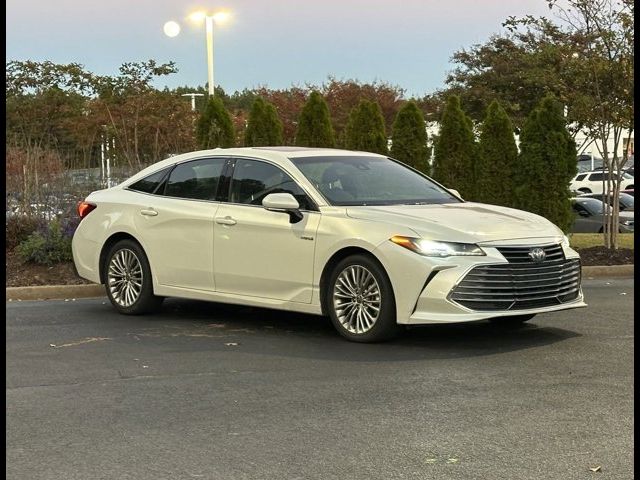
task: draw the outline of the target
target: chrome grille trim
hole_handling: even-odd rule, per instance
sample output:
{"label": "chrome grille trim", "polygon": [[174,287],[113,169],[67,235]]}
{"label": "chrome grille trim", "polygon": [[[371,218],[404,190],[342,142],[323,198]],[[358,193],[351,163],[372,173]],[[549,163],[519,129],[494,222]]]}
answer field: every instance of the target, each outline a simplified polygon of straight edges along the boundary
{"label": "chrome grille trim", "polygon": [[[497,247],[498,251],[511,263],[519,263],[530,264],[531,260],[528,255],[531,249],[536,247],[524,247],[520,246],[516,247],[508,247]],[[551,245],[537,247],[537,248],[542,248],[546,255],[545,263],[548,260],[564,260],[564,253],[561,245],[557,244]]]}
{"label": "chrome grille trim", "polygon": [[472,310],[491,311],[517,310],[548,307],[576,300],[579,296],[581,280],[581,267],[579,259],[565,259],[561,245],[549,245],[542,247],[547,255],[545,260],[536,264],[527,254],[533,247],[496,247],[509,263],[479,265],[468,272],[465,276],[451,291],[448,296],[449,300]]}

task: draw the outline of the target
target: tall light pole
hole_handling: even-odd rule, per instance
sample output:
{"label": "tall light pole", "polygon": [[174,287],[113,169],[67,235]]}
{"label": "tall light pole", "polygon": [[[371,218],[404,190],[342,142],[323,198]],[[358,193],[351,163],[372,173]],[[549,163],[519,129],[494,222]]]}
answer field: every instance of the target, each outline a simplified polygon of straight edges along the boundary
{"label": "tall light pole", "polygon": [[192,111],[194,111],[196,110],[195,103],[195,98],[196,96],[200,97],[205,95],[201,93],[185,93],[187,94],[183,94],[180,96],[187,97],[191,97],[191,103]]}
{"label": "tall light pole", "polygon": [[214,96],[214,59],[213,36],[213,29],[214,21],[217,23],[222,23],[228,19],[229,15],[227,12],[220,11],[212,14],[202,11],[198,11],[191,14],[189,17],[193,22],[202,22],[204,19],[205,26],[208,72],[208,92],[210,96]]}

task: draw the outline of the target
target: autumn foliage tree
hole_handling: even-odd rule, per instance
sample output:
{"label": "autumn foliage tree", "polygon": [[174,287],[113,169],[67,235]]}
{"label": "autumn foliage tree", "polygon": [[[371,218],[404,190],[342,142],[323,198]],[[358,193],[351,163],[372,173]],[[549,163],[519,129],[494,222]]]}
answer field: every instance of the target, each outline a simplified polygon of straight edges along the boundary
{"label": "autumn foliage tree", "polygon": [[322,84],[319,90],[326,100],[332,115],[332,123],[336,137],[336,144],[342,148],[346,145],[346,128],[351,111],[357,106],[362,98],[378,104],[383,118],[385,131],[391,131],[395,117],[402,104],[405,91],[401,88],[384,82],[365,83],[354,79],[342,80],[330,77],[328,82]]}
{"label": "autumn foliage tree", "polygon": [[274,106],[260,97],[256,97],[249,114],[247,126],[245,133],[244,142],[244,146],[270,146],[281,145],[283,142],[282,130],[283,131],[282,123]]}
{"label": "autumn foliage tree", "polygon": [[425,173],[428,173],[429,164],[428,166],[429,149],[427,145],[427,135],[424,117],[421,111],[414,101],[409,101],[400,109],[393,124],[392,141],[390,153],[392,157]]}

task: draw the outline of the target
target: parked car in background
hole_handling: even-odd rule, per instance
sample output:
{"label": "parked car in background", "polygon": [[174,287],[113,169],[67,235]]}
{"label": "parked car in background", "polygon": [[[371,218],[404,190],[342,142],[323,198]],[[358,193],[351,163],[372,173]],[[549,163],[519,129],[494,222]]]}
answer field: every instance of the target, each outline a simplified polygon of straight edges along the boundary
{"label": "parked car in background", "polygon": [[[619,196],[619,211],[634,211],[634,196],[621,192]],[[607,196],[604,194],[592,194],[583,194],[579,196],[582,198],[594,198],[603,202]],[[607,200],[610,205],[613,205],[613,195],[609,195]]]}
{"label": "parked car in background", "polygon": [[[593,170],[595,171],[579,173],[571,180],[569,187],[571,191],[586,193],[603,193],[603,181],[606,177],[607,173],[602,170]],[[626,173],[622,173],[621,184],[621,190],[632,189],[634,188],[634,177]]]}
{"label": "parked car in background", "polygon": [[452,323],[485,320],[520,324],[539,313],[583,307],[579,257],[561,230],[543,217],[511,208],[468,202],[416,170],[387,157],[365,152],[294,147],[257,147],[190,152],[158,162],[119,185],[91,193],[77,210],[82,219],[73,237],[73,257],[80,277],[105,285],[108,298],[119,313],[132,315],[145,313],[159,307],[163,297],[179,297],[256,306],[329,316],[338,332],[350,340],[364,342],[387,339],[404,324]]}
{"label": "parked car in background", "polygon": [[634,190],[632,189],[628,189],[624,190],[620,190],[622,191],[620,192],[631,196],[634,197]]}
{"label": "parked car in background", "polygon": [[[604,204],[601,200],[580,196],[570,199],[575,216],[575,218],[571,233],[597,233],[603,231],[603,224]],[[624,233],[634,233],[634,216],[633,212],[620,211],[619,214],[619,232]]]}
{"label": "parked car in background", "polygon": [[602,158],[596,157],[591,158],[591,156],[586,154],[582,154],[577,157],[577,166],[578,172],[585,172],[592,171],[596,169],[602,168],[603,164]]}

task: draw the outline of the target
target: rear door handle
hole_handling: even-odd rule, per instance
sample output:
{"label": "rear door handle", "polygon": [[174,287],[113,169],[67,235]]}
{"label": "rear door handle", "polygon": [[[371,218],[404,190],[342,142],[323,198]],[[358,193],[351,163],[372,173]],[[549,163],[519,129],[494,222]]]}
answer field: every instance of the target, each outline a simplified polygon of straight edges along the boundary
{"label": "rear door handle", "polygon": [[152,208],[147,208],[149,209],[144,209],[140,211],[140,214],[146,216],[157,216],[158,214],[159,213]]}
{"label": "rear door handle", "polygon": [[215,219],[216,223],[224,225],[229,225],[229,226],[237,224],[236,220],[229,216],[225,216],[227,217],[218,217]]}

